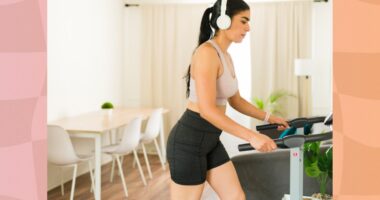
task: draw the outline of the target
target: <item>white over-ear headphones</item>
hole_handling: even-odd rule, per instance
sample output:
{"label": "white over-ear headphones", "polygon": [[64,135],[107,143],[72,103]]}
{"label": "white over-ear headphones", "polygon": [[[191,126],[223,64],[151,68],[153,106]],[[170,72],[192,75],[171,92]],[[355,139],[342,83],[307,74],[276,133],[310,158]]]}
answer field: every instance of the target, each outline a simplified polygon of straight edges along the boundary
{"label": "white over-ear headphones", "polygon": [[222,0],[221,3],[221,10],[220,15],[217,20],[217,26],[220,28],[218,29],[224,30],[229,28],[231,24],[231,20],[229,16],[226,14],[227,0]]}

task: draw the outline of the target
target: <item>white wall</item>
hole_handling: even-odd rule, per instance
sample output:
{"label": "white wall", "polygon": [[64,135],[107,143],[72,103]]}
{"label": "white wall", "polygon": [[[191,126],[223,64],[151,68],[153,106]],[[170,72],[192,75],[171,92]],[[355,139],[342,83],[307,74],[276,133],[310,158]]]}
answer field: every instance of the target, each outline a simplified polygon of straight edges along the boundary
{"label": "white wall", "polygon": [[141,97],[140,88],[141,88],[139,79],[141,72],[140,65],[141,67],[141,58],[145,55],[141,55],[142,49],[141,50],[142,38],[142,32],[141,34],[142,26],[142,18],[141,9],[138,7],[126,7],[124,10],[124,35],[125,39],[124,41],[125,49],[124,56],[125,66],[125,70],[126,78],[124,79],[125,89],[125,103],[129,106],[139,106],[141,101]]}
{"label": "white wall", "polygon": [[312,82],[312,115],[316,116],[321,114],[321,116],[326,115],[332,111],[332,44],[332,0],[328,0],[330,1],[326,3],[313,3],[312,30],[312,58],[316,63],[316,70],[315,74],[311,76]]}
{"label": "white wall", "polygon": [[[123,16],[124,4],[122,0],[114,0],[110,1],[98,0],[51,0],[48,4],[48,121],[50,121],[82,113],[99,109],[102,103],[107,100],[112,102],[116,105],[124,105],[125,100],[123,96],[125,88],[123,80],[128,79],[124,74],[123,66],[124,32],[124,20]],[[48,169],[48,190],[59,185],[59,169],[49,164]],[[74,140],[75,146],[79,152],[90,152],[92,147],[93,142],[84,140]],[[69,180],[71,177],[72,170],[68,170],[65,174],[64,180]],[[79,173],[83,173],[88,169],[84,166],[79,168]],[[86,145],[79,145],[89,143]]]}

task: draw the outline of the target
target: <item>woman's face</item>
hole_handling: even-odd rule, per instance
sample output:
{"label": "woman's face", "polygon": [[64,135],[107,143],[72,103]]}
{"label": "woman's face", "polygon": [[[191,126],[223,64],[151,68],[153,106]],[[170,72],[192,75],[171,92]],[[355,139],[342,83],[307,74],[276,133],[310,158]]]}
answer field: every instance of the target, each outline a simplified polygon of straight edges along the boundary
{"label": "woman's face", "polygon": [[230,28],[226,30],[226,34],[229,39],[233,42],[240,43],[244,38],[246,34],[250,29],[249,21],[250,19],[250,10],[244,10],[246,11],[242,11],[233,16],[232,19]]}

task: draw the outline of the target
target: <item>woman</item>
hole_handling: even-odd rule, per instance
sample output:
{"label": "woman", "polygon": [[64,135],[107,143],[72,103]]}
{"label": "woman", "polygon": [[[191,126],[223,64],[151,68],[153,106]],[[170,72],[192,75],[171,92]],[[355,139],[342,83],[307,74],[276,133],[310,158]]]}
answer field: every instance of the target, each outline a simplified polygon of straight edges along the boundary
{"label": "woman", "polygon": [[225,30],[220,30],[216,23],[217,19],[221,12],[221,0],[217,0],[213,7],[207,8],[203,14],[199,38],[199,44],[192,57],[192,61],[187,74],[187,94],[188,100],[187,109],[179,121],[173,128],[168,139],[167,154],[171,176],[171,200],[200,199],[203,189],[206,180],[222,200],[238,200],[246,198],[239,182],[235,169],[227,153],[219,139],[220,133],[224,131],[247,141],[260,152],[268,152],[277,148],[273,140],[266,136],[241,126],[225,115],[227,101],[235,110],[247,115],[262,120],[283,125],[279,129],[284,129],[289,126],[284,119],[265,113],[249,103],[240,96],[232,60],[227,50],[232,42],[240,43],[249,30],[250,8],[243,0],[228,0],[226,13],[231,19],[231,26]]}

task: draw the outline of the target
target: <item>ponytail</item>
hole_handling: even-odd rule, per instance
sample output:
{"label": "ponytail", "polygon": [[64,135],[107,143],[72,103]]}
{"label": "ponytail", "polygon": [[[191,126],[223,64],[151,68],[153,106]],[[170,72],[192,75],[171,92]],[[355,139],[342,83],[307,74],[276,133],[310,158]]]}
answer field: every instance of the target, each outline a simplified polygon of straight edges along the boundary
{"label": "ponytail", "polygon": [[212,35],[212,31],[210,23],[210,15],[213,10],[213,7],[210,7],[206,9],[203,15],[200,28],[200,32],[198,42],[198,46],[210,39]]}

